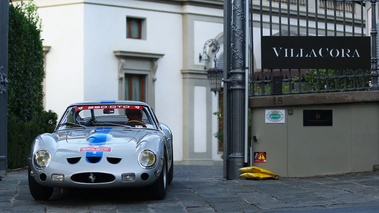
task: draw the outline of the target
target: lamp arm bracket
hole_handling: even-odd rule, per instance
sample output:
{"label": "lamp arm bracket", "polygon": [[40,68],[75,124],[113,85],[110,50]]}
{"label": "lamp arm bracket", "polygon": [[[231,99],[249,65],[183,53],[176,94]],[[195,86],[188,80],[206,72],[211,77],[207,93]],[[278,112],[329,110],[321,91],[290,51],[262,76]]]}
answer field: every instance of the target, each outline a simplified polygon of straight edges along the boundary
{"label": "lamp arm bracket", "polygon": [[222,78],[222,82],[227,82],[225,83],[230,82],[233,80],[226,78]]}

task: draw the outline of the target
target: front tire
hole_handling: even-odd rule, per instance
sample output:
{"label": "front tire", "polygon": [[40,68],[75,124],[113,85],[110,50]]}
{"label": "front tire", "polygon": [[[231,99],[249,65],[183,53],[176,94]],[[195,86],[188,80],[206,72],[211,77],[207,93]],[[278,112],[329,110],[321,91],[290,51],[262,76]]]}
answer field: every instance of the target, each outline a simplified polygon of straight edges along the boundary
{"label": "front tire", "polygon": [[150,194],[153,199],[160,200],[164,199],[165,195],[166,197],[167,190],[167,186],[168,182],[167,177],[167,163],[166,158],[164,158],[163,167],[162,166],[162,171],[158,179],[150,189]]}
{"label": "front tire", "polygon": [[34,178],[30,175],[30,169],[28,172],[28,175],[29,189],[32,196],[35,200],[44,201],[48,201],[51,196],[53,192],[53,187],[49,187],[43,186],[36,182]]}
{"label": "front tire", "polygon": [[170,169],[168,175],[168,184],[171,184],[172,180],[173,182],[174,170],[174,161],[172,160],[171,168]]}

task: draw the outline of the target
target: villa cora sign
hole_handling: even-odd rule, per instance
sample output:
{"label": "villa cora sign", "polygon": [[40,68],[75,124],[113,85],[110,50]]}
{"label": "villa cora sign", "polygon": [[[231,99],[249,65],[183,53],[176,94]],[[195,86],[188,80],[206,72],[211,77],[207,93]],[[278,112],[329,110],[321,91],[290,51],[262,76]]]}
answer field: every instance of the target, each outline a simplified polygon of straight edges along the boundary
{"label": "villa cora sign", "polygon": [[262,36],[262,69],[318,69],[370,69],[371,64],[370,63],[371,58],[370,53],[370,37],[332,37],[298,36]]}

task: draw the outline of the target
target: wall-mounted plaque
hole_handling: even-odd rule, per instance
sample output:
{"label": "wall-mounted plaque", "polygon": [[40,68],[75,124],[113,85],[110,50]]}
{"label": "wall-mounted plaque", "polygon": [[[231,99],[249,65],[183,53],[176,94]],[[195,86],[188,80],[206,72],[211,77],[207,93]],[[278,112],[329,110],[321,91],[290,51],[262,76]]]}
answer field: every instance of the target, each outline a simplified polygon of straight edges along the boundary
{"label": "wall-mounted plaque", "polygon": [[303,126],[332,126],[333,124],[333,114],[332,110],[303,110]]}

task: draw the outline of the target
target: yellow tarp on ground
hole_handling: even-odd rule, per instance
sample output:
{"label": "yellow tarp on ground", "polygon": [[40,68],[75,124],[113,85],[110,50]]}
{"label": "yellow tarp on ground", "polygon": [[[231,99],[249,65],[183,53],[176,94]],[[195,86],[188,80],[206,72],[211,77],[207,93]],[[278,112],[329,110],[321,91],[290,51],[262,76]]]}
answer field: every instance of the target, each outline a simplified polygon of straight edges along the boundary
{"label": "yellow tarp on ground", "polygon": [[239,176],[244,177],[250,179],[266,179],[271,178],[276,179],[280,176],[269,171],[255,166],[250,166],[252,167],[244,167],[239,169],[239,170],[244,173]]}

